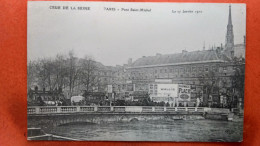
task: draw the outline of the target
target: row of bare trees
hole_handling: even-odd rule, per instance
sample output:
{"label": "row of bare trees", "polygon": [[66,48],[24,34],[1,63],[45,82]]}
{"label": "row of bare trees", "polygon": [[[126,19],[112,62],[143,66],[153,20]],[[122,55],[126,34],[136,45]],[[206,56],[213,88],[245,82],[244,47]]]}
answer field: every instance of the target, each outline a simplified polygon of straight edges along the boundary
{"label": "row of bare trees", "polygon": [[86,57],[82,59],[77,58],[71,50],[68,54],[64,55],[58,55],[54,58],[48,58],[40,59],[33,61],[29,61],[27,65],[27,80],[28,78],[27,84],[28,88],[32,88],[38,86],[43,89],[49,90],[62,89],[67,91],[69,96],[76,94],[84,90],[89,91],[93,90],[93,88],[98,86],[100,80],[98,75],[99,69],[96,62],[90,57]]}
{"label": "row of bare trees", "polygon": [[233,72],[231,73],[227,76],[222,76],[215,72],[211,71],[207,73],[201,75],[199,79],[200,85],[202,85],[208,100],[213,93],[220,95],[220,93],[229,96],[229,104],[235,104],[234,101],[234,97],[241,98],[243,104],[244,96],[244,89],[245,69],[245,64],[244,60],[238,60],[238,59],[234,57],[232,61],[227,63],[227,65],[233,66]]}

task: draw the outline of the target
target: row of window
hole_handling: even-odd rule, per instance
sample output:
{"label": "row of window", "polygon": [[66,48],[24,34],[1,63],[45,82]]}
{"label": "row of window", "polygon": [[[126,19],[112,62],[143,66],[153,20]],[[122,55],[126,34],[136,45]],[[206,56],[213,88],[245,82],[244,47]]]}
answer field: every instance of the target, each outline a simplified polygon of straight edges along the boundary
{"label": "row of window", "polygon": [[[210,70],[210,67],[208,66],[203,66],[205,67],[200,66],[198,67],[181,67],[177,68],[163,69],[155,69],[154,71],[150,72],[150,74],[167,73],[186,73],[195,72],[193,73],[200,72],[207,72],[211,70],[212,71],[217,72],[220,70],[226,71],[227,69],[227,67],[222,67],[212,66]],[[134,71],[130,73],[132,74],[130,75],[137,75],[141,76],[145,74],[144,73],[136,72],[138,71]]]}

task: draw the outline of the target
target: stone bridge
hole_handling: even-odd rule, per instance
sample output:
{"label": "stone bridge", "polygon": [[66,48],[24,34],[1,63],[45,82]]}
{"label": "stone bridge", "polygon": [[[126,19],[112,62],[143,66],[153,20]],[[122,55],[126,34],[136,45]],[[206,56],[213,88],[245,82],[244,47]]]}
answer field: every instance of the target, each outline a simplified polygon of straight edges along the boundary
{"label": "stone bridge", "polygon": [[73,123],[94,123],[98,124],[110,122],[126,122],[146,120],[175,120],[198,119],[204,119],[205,113],[212,112],[217,113],[221,116],[224,114],[230,113],[228,109],[216,109],[200,107],[166,107],[136,106],[31,106],[27,108],[28,120],[28,127],[42,127],[40,128],[56,126]]}

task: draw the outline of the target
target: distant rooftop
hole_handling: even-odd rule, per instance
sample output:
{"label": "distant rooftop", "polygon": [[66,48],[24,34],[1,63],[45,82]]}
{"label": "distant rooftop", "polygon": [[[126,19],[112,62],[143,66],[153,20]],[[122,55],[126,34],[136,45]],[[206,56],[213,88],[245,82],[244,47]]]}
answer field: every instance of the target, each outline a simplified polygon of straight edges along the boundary
{"label": "distant rooftop", "polygon": [[181,53],[172,54],[168,54],[164,55],[158,54],[155,56],[149,56],[140,58],[133,62],[132,66],[131,67],[153,66],[159,65],[170,64],[190,63],[193,62],[202,62],[219,61],[223,61],[228,59],[225,55],[216,53],[216,50],[212,50],[194,51],[190,52],[182,50],[184,51]]}

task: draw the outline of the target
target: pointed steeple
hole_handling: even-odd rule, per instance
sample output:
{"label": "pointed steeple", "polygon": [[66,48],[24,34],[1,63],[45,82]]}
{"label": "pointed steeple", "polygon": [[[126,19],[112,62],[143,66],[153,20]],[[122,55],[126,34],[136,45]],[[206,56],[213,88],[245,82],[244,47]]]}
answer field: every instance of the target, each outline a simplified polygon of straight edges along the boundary
{"label": "pointed steeple", "polygon": [[231,9],[231,5],[229,5],[229,11],[228,22],[226,35],[225,48],[226,52],[227,50],[228,56],[229,54],[232,58],[232,55],[234,51],[234,40],[233,27],[232,22]]}
{"label": "pointed steeple", "polygon": [[228,25],[232,25],[232,21],[231,10],[231,5],[229,5],[229,12]]}

